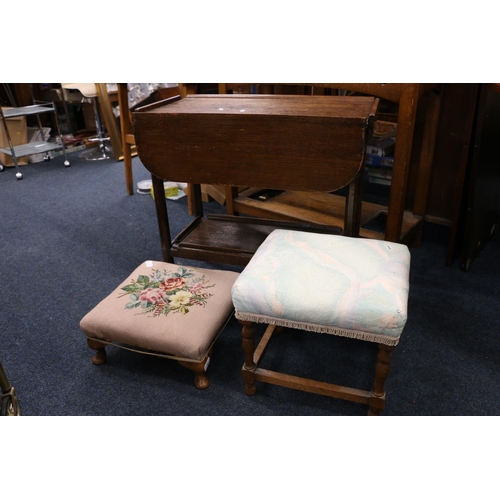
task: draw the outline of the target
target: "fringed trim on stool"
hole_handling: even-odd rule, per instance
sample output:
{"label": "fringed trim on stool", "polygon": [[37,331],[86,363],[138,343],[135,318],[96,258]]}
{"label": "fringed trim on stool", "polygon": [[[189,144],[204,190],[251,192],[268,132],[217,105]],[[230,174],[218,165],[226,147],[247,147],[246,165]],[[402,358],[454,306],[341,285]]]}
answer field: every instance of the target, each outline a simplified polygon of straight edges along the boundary
{"label": "fringed trim on stool", "polygon": [[385,335],[352,330],[343,329],[334,327],[302,322],[292,321],[261,315],[245,313],[241,313],[236,311],[235,316],[238,320],[259,323],[270,324],[283,327],[336,335],[370,342],[379,343],[390,346],[396,346],[399,342],[399,338],[390,337]]}

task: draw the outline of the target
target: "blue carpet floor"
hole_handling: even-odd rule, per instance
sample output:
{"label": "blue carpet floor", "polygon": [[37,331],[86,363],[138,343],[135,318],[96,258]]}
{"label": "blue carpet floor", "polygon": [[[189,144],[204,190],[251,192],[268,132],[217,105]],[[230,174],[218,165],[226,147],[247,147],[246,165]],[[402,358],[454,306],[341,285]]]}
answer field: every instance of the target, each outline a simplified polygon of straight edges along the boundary
{"label": "blue carpet floor", "polygon": [[[40,416],[63,415],[302,415],[306,416],[363,415],[366,409],[360,405],[261,384],[255,397],[245,396],[240,374],[242,359],[240,329],[236,321],[231,321],[217,342],[209,369],[211,384],[205,392],[194,389],[191,372],[172,361],[109,348],[107,364],[95,367],[91,362],[92,354],[79,327],[79,320],[144,259],[162,259],[153,199],[148,195],[127,196],[122,163],[111,160],[92,162],[79,160],[76,154],[70,155],[71,167],[63,167],[61,158],[21,167],[25,179],[16,181],[14,168],[0,174],[0,250],[1,260],[0,361],[18,393],[24,415]],[[412,260],[409,319],[399,347],[395,351],[387,386],[388,397],[384,414],[405,416],[434,415],[499,415],[500,362],[499,333],[500,241],[496,235],[466,273],[457,264],[445,266],[448,229],[427,224],[421,248],[411,248]],[[289,367],[291,372],[307,374],[328,381],[370,387],[372,373],[362,363],[375,357],[374,347],[370,344],[328,336],[296,333],[292,344],[277,347],[268,353],[269,368]],[[186,200],[168,201],[173,235],[188,221]],[[150,178],[138,158],[134,158],[134,183]],[[223,211],[215,201],[205,205],[206,211]],[[199,266],[214,267],[206,262],[190,262]]]}
{"label": "blue carpet floor", "polygon": [[[147,195],[127,196],[121,161],[84,162],[71,154],[71,167],[65,169],[61,159],[22,167],[24,179],[17,182],[13,168],[0,174],[0,361],[18,394],[23,417],[0,424],[2,496],[85,499],[105,495],[109,498],[198,498],[207,494],[223,498],[331,498],[337,491],[340,498],[395,498],[415,494],[430,498],[466,497],[487,498],[493,494],[496,475],[497,421],[476,418],[500,414],[499,308],[500,242],[497,234],[467,272],[445,264],[448,229],[427,224],[421,248],[413,249],[408,323],[394,356],[386,388],[388,396],[383,419],[356,419],[367,412],[362,405],[262,384],[252,398],[244,394],[240,371],[243,360],[239,324],[231,320],[216,343],[209,368],[210,388],[200,391],[193,386],[193,374],[173,361],[110,348],[106,364],[95,367],[78,321],[144,259],[162,259],[153,200]],[[266,367],[346,385],[370,388],[375,351],[371,344],[325,335],[295,332],[287,344],[274,343],[266,355]],[[173,235],[177,233],[189,220],[185,200],[168,201]],[[135,182],[150,178],[137,157],[133,166]],[[216,202],[205,204],[206,212],[224,212]],[[209,263],[179,262],[209,267]],[[464,416],[458,420],[438,416]]]}

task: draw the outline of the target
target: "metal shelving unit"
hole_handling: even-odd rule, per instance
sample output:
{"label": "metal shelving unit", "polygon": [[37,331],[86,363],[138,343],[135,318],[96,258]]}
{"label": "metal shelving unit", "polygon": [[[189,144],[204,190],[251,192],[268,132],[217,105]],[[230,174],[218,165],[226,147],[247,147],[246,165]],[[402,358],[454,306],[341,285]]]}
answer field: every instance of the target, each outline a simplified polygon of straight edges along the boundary
{"label": "metal shelving unit", "polygon": [[[64,157],[64,164],[67,168],[70,164],[67,158],[65,146],[61,135],[57,118],[57,111],[54,102],[40,102],[34,101],[33,105],[3,109],[0,105],[0,118],[2,122],[9,147],[0,147],[0,152],[11,156],[17,171],[16,178],[20,180],[23,176],[19,169],[18,158],[31,155],[43,153],[45,154],[44,160],[51,160],[50,152],[55,151],[62,150]],[[40,131],[41,137],[43,137],[42,127],[40,119],[40,115],[48,112],[54,113],[58,142],[40,141],[23,144],[14,146],[8,129],[7,122],[8,118],[36,115],[38,120],[38,127]],[[4,170],[4,166],[0,164],[0,172]]]}

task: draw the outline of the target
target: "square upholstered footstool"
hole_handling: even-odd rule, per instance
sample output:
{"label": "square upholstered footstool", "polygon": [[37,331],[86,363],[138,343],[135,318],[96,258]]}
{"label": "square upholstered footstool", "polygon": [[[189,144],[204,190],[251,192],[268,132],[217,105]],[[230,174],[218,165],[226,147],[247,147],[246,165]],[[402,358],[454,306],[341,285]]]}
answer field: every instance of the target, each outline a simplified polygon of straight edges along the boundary
{"label": "square upholstered footstool", "polygon": [[[392,351],[398,343],[407,319],[407,307],[409,288],[410,253],[406,246],[385,241],[275,229],[265,240],[234,284],[232,292],[235,314],[243,326],[243,343],[245,362],[242,371],[246,393],[250,395],[256,392],[256,380],[367,404],[370,414],[379,414],[385,405],[384,385],[388,373]],[[263,369],[260,364],[276,326],[330,334],[377,343],[379,347],[373,390],[369,391],[334,385]],[[253,322],[270,324],[256,349],[253,337]]]}
{"label": "square upholstered footstool", "polygon": [[88,346],[97,351],[93,358],[94,364],[103,364],[106,359],[105,345],[111,344],[128,349],[175,359],[181,364],[195,372],[195,386],[201,389],[209,385],[206,370],[213,344],[232,314],[231,288],[238,275],[236,272],[186,267],[162,262],[146,261],[81,320],[80,325],[87,338]]}

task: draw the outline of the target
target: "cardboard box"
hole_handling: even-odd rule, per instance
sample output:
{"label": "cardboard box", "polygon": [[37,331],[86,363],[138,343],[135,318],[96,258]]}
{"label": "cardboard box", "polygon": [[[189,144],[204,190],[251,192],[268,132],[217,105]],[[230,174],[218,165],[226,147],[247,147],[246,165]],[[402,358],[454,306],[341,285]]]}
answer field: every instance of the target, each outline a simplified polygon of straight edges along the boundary
{"label": "cardboard box", "polygon": [[220,205],[224,205],[226,199],[225,194],[225,190],[224,186],[218,185],[213,185],[201,184],[202,200],[204,202],[209,202],[211,198],[218,202]]}
{"label": "cardboard box", "polygon": [[[212,198],[221,205],[225,205],[226,200],[225,185],[215,185],[201,184],[202,202],[210,202]],[[239,193],[248,188],[245,187],[239,187],[238,190]]]}
{"label": "cardboard box", "polygon": [[[28,143],[28,135],[27,130],[26,119],[25,115],[20,117],[14,117],[6,119],[6,122],[13,145],[16,146]],[[12,156],[0,152],[0,161],[3,166],[10,167],[14,166],[14,162]],[[0,123],[0,147],[5,148],[9,148],[9,145],[3,124],[4,123]],[[18,158],[18,165],[26,165],[28,161],[27,157]]]}

